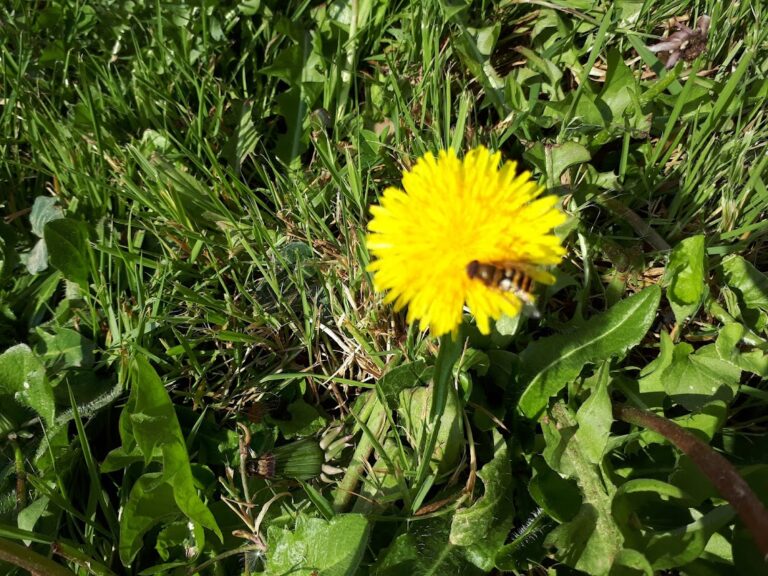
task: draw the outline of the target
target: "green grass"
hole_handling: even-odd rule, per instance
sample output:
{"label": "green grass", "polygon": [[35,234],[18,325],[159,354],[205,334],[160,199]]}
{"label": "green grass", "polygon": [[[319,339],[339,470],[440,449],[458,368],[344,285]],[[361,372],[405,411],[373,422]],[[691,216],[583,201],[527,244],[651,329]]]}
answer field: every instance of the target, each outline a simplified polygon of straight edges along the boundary
{"label": "green grass", "polygon": [[[610,414],[613,400],[663,414],[698,434],[738,466],[764,500],[768,447],[764,440],[768,294],[765,211],[768,204],[768,13],[762,3],[668,0],[661,2],[330,2],[96,0],[83,2],[9,0],[0,7],[0,135],[0,541],[20,543],[78,574],[189,574],[288,573],[290,562],[277,548],[303,550],[294,574],[364,574],[533,573],[540,564],[560,574],[607,573],[604,558],[633,573],[724,574],[760,570],[752,537],[687,458],[652,432],[621,423]],[[373,292],[364,238],[369,206],[423,153],[451,146],[462,152],[482,143],[518,161],[561,200],[572,218],[562,231],[569,251],[554,288],[542,297],[543,320],[502,323],[490,338],[478,335],[468,319],[464,355],[407,324]],[[300,451],[337,425],[350,437],[328,462],[342,471],[330,479],[246,476],[247,432],[252,453]],[[669,17],[713,17],[705,55],[668,71],[648,49],[664,31]],[[439,433],[427,428],[429,408],[447,402]],[[24,574],[5,557],[0,554],[0,573]],[[561,430],[579,427],[575,442]],[[571,365],[556,364],[570,350]]]}

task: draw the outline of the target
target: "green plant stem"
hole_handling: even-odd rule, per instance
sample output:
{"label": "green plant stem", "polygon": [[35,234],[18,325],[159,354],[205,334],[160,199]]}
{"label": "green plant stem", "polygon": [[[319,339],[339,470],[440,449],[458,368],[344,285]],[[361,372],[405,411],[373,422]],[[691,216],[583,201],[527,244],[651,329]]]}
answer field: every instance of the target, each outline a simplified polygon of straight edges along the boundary
{"label": "green plant stem", "polygon": [[13,448],[14,456],[16,480],[16,508],[19,512],[27,506],[26,490],[26,472],[24,464],[24,456],[20,446],[16,438],[16,434],[14,433],[9,435],[9,442]]}
{"label": "green plant stem", "polygon": [[46,557],[41,555],[26,547],[5,539],[0,538],[0,559],[13,565],[30,571],[33,576],[73,576],[74,573],[63,566]]}
{"label": "green plant stem", "polygon": [[752,535],[758,548],[764,559],[768,561],[768,511],[731,463],[707,444],[675,423],[650,412],[619,404],[615,404],[613,410],[614,418],[630,423],[648,428],[660,434],[691,458],[698,467],[736,511]]}
{"label": "green plant stem", "polygon": [[[333,508],[337,513],[346,509],[355,493],[356,488],[366,468],[368,460],[373,450],[374,445],[372,440],[364,433],[356,447],[351,461],[334,495]],[[374,394],[370,394],[368,402],[362,409],[359,417],[360,421],[365,423],[370,431],[376,438],[380,438],[387,426],[386,408]]]}
{"label": "green plant stem", "polygon": [[462,352],[464,339],[458,333],[455,338],[450,333],[441,337],[439,350],[435,365],[433,380],[434,387],[430,412],[429,432],[417,473],[415,485],[418,493],[429,472],[440,428],[442,418],[453,381],[453,366],[460,357]]}
{"label": "green plant stem", "polygon": [[77,565],[82,569],[95,576],[117,576],[109,568],[102,563],[96,561],[73,546],[58,541],[51,544],[53,553]]}

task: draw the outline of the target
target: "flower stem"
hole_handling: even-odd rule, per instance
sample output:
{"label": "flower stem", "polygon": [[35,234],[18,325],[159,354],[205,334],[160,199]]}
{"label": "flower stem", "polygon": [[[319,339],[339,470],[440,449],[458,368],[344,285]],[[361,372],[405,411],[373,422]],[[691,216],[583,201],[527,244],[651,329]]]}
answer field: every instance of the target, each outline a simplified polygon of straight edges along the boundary
{"label": "flower stem", "polygon": [[[438,354],[435,364],[433,380],[433,390],[430,414],[429,432],[417,473],[415,485],[417,493],[421,492],[422,486],[427,477],[436,445],[442,418],[453,383],[452,373],[454,365],[460,357],[462,352],[464,339],[458,333],[455,338],[450,333],[441,337]],[[413,505],[419,505],[416,501]]]}
{"label": "flower stem", "polygon": [[630,423],[648,428],[660,434],[691,458],[702,472],[736,511],[752,535],[758,548],[764,559],[768,561],[768,511],[731,463],[707,444],[675,423],[650,412],[616,403],[613,408],[614,418]]}

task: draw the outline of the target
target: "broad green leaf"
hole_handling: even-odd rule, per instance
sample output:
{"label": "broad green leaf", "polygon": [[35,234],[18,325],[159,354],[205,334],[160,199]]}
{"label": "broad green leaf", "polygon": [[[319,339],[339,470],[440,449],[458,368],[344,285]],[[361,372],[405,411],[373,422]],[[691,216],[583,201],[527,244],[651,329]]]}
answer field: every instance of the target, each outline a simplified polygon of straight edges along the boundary
{"label": "broad green leaf", "polygon": [[[447,401],[440,419],[440,425],[431,465],[441,474],[453,469],[456,465],[464,448],[463,439],[463,422],[457,395],[452,389],[447,396]],[[410,443],[417,453],[423,450],[428,438],[430,427],[430,412],[432,404],[434,386],[407,389],[400,392],[398,411]]]}
{"label": "broad green leaf", "polygon": [[610,569],[609,576],[653,576],[654,572],[650,563],[642,553],[633,549],[622,549],[614,560],[614,562]]}
{"label": "broad green leaf", "polygon": [[558,144],[545,148],[545,157],[547,160],[547,175],[556,181],[560,178],[563,172],[569,168],[589,161],[591,158],[589,151],[582,145],[571,141],[567,141],[562,144]]}
{"label": "broad green leaf", "polygon": [[68,279],[82,286],[87,285],[89,273],[89,254],[88,233],[86,225],[81,221],[68,218],[63,218],[49,222],[44,228],[44,237],[48,251],[50,264],[57,269]]}
{"label": "broad green leaf", "polygon": [[34,410],[49,426],[54,423],[55,409],[53,390],[46,377],[45,369],[42,363],[26,344],[19,344],[6,350],[0,357],[0,396],[5,395],[12,396],[15,401]]}
{"label": "broad green leaf", "polygon": [[130,460],[138,447],[147,463],[157,459],[158,450],[161,454],[162,473],[145,474],[132,489],[121,518],[120,554],[123,565],[129,565],[141,545],[140,539],[156,522],[150,523],[149,512],[157,499],[162,499],[163,522],[171,517],[173,512],[177,517],[181,513],[191,520],[213,531],[221,539],[222,535],[213,515],[197,494],[185,442],[171,401],[158,375],[146,359],[139,357],[133,361],[130,372],[131,390],[129,398],[121,416],[120,425],[123,444],[116,456],[106,458],[112,467],[117,463]]}
{"label": "broad green leaf", "polygon": [[[535,144],[532,148],[525,152],[525,157],[532,162],[553,182],[558,182],[561,175],[567,168],[587,162],[592,158],[587,148],[582,145],[572,141],[568,141],[561,144],[547,145],[540,143]],[[599,119],[599,113],[597,113]]]}
{"label": "broad green leaf", "polygon": [[44,235],[44,229],[47,223],[64,217],[62,208],[57,205],[58,199],[54,197],[43,196],[39,196],[35,198],[30,215],[30,220],[32,233],[42,239]]}
{"label": "broad green leaf", "polygon": [[252,153],[260,139],[260,135],[253,121],[253,106],[250,100],[241,100],[234,103],[232,114],[235,118],[236,122],[232,133],[223,149],[223,154],[231,168],[239,171],[246,157]]}
{"label": "broad green leaf", "polygon": [[625,63],[620,51],[613,49],[608,52],[608,69],[603,88],[600,94],[600,99],[610,111],[611,115],[606,121],[614,123],[620,123],[625,111],[637,101],[637,82],[632,72]]}
{"label": "broad green leaf", "polygon": [[682,240],[671,252],[665,275],[665,281],[667,285],[667,295],[678,323],[695,314],[703,300],[706,293],[706,264],[705,239],[703,234]]}
{"label": "broad green leaf", "polygon": [[364,516],[357,514],[344,514],[336,516],[329,521],[316,518],[309,518],[302,514],[298,517],[294,531],[285,530],[271,525],[268,532],[269,548],[267,566],[267,574],[290,574],[294,576],[310,576],[314,573],[326,576],[353,576],[357,573],[369,539],[370,526],[368,521]]}
{"label": "broad green leaf", "polygon": [[165,563],[171,560],[183,560],[188,561],[198,556],[204,545],[204,530],[200,525],[186,521],[177,521],[166,525],[159,533],[156,542],[155,548]]}
{"label": "broad green leaf", "polygon": [[489,571],[493,568],[498,550],[503,546],[514,523],[514,504],[512,500],[512,472],[508,447],[504,439],[498,432],[494,431],[494,458],[478,472],[478,477],[483,480],[484,493],[472,506],[458,510],[453,517],[449,538],[451,544],[472,547],[466,551],[468,558],[479,567]]}
{"label": "broad green leaf", "polygon": [[[49,502],[50,502],[49,498],[42,496],[34,501],[25,508],[19,511],[17,518],[17,524],[18,528],[31,532],[33,532],[36,524],[40,518],[48,512]],[[24,543],[29,546],[29,540]]]}
{"label": "broad green leaf", "polygon": [[[105,474],[126,468],[132,464],[144,461],[144,456],[136,445],[133,451],[127,451],[124,446],[120,446],[109,452],[101,464],[100,471]],[[160,459],[163,453],[158,449],[154,455],[155,458]]]}
{"label": "broad green leaf", "polygon": [[672,503],[682,508],[689,506],[694,502],[693,498],[679,487],[673,484],[650,478],[638,478],[627,481],[616,490],[611,504],[613,517],[617,525],[622,528],[628,546],[638,549],[644,549],[647,543],[644,528],[640,523],[638,518],[644,515],[643,506],[658,508],[660,498],[666,504]]}
{"label": "broad green leaf", "polygon": [[745,318],[751,327],[762,328],[765,323],[764,317],[768,310],[768,277],[761,272],[749,262],[739,255],[733,255],[724,259],[722,266],[723,273],[726,284],[736,293]]}
{"label": "broad green leaf", "polygon": [[576,433],[576,438],[585,457],[594,464],[599,464],[605,451],[613,420],[611,399],[608,390],[609,374],[609,362],[604,362],[600,369],[589,397],[581,406],[576,415],[579,427]]}
{"label": "broad green leaf", "polygon": [[410,523],[405,532],[397,536],[387,550],[378,557],[376,564],[370,570],[371,576],[432,576],[454,574],[465,576],[480,576],[488,573],[468,561],[463,548],[449,543],[450,519],[443,517],[437,517],[433,519]]}
{"label": "broad green leaf", "polygon": [[439,5],[443,14],[443,18],[447,21],[468,8],[472,3],[468,0],[439,0]]}
{"label": "broad green leaf", "polygon": [[[765,569],[765,561],[758,549],[754,537],[741,520],[737,520],[734,527],[732,542],[732,554],[735,567],[734,574],[761,574]],[[768,503],[768,464],[766,464],[764,455],[760,464],[741,469],[743,476],[757,496],[764,504]]]}
{"label": "broad green leaf", "polygon": [[93,362],[93,352],[94,344],[78,332],[68,328],[57,328],[55,334],[50,334],[38,328],[37,333],[41,340],[37,347],[37,351],[44,362],[53,369],[72,367],[90,366]]}
{"label": "broad green leaf", "polygon": [[528,486],[528,491],[536,503],[551,517],[561,523],[570,520],[578,513],[581,503],[582,497],[575,480],[566,478],[552,469],[541,455],[535,454],[531,460],[531,466],[534,470],[534,474]]}
{"label": "broad green leaf", "polygon": [[499,433],[494,430],[494,458],[479,470],[477,475],[483,482],[483,495],[471,506],[459,510],[454,514],[449,539],[450,543],[459,546],[468,546],[487,539],[494,523],[501,521],[507,528],[502,536],[498,546],[502,546],[513,523],[514,507],[512,500],[512,467],[509,461],[509,451],[507,444]]}
{"label": "broad green leaf", "polygon": [[620,302],[607,311],[589,320],[584,326],[574,333],[561,334],[541,339],[531,344],[521,355],[520,362],[522,370],[521,382],[526,386],[519,403],[519,408],[524,415],[530,418],[537,418],[547,405],[550,397],[556,394],[570,381],[576,378],[586,364],[603,361],[622,353],[639,342],[643,337],[653,321],[660,298],[660,289],[655,285]]}
{"label": "broad green leaf", "polygon": [[736,323],[729,323],[720,329],[715,345],[719,357],[744,371],[748,371],[764,378],[768,376],[768,355],[759,349],[747,350],[743,349],[742,344],[742,338],[747,333],[747,329],[743,325]]}
{"label": "broad green leaf", "polygon": [[599,468],[588,459],[576,435],[577,423],[571,412],[561,401],[552,408],[550,420],[541,426],[548,444],[543,455],[552,468],[569,477],[575,479],[582,493],[583,503],[578,513],[572,520],[557,527],[546,538],[545,545],[557,548],[556,557],[570,566],[591,574],[607,574],[623,547],[624,538],[612,515],[611,505],[613,488],[600,473]]}
{"label": "broad green leaf", "polygon": [[664,384],[664,372],[673,363],[675,345],[669,333],[665,331],[661,331],[660,335],[659,352],[658,356],[641,369],[640,376],[638,380],[638,390],[640,398],[645,405],[649,407],[661,407],[667,396]]}
{"label": "broad green leaf", "polygon": [[162,473],[147,473],[140,477],[134,484],[120,516],[120,531],[119,552],[121,561],[124,566],[129,566],[135,556],[142,547],[144,534],[156,525],[174,520],[179,517],[179,509],[174,499],[174,488],[164,480]]}
{"label": "broad green leaf", "polygon": [[681,343],[674,347],[672,363],[663,371],[662,382],[666,391],[673,400],[691,411],[701,410],[706,404],[716,397],[729,403],[735,396],[742,370],[718,356],[714,345],[708,345],[693,352],[693,347],[687,343]]}
{"label": "broad green leaf", "polygon": [[313,406],[300,398],[289,405],[287,409],[291,416],[290,420],[278,420],[274,418],[269,418],[268,421],[275,424],[286,438],[292,438],[296,436],[310,436],[323,428],[326,422],[325,417]]}
{"label": "broad green leaf", "polygon": [[390,370],[379,380],[377,385],[382,391],[389,407],[395,409],[398,403],[398,396],[400,392],[406,389],[428,384],[430,380],[432,370],[426,364],[425,360],[417,360],[396,367]]}
{"label": "broad green leaf", "polygon": [[[735,512],[728,504],[715,508],[704,515],[696,514],[698,516],[692,523],[674,530],[656,533],[651,536],[644,550],[645,555],[653,565],[654,570],[661,570],[675,568],[687,564],[700,556],[713,533],[727,526],[734,518]],[[697,513],[693,509],[691,513]]]}

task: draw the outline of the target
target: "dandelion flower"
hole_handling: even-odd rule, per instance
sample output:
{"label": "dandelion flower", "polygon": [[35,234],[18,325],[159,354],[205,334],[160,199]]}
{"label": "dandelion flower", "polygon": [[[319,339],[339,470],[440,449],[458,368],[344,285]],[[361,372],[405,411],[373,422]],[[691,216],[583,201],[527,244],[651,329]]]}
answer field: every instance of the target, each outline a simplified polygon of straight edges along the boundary
{"label": "dandelion flower", "polygon": [[372,218],[368,227],[367,247],[375,259],[367,269],[373,273],[375,289],[388,292],[384,302],[394,302],[396,311],[408,306],[408,323],[419,320],[421,330],[429,328],[436,337],[456,330],[461,322],[465,303],[474,316],[481,332],[490,333],[490,320],[506,315],[512,317],[521,311],[523,303],[513,292],[500,289],[468,274],[467,266],[474,261],[485,263],[517,262],[537,270],[535,280],[550,284],[554,278],[542,269],[560,262],[565,251],[552,229],[565,221],[566,216],[555,207],[556,196],[539,197],[543,190],[530,180],[530,172],[516,173],[516,162],[507,162],[499,169],[501,155],[480,147],[470,151],[461,161],[452,149],[440,152],[437,158],[430,153],[419,159],[410,171],[404,173],[402,182],[404,190],[392,187],[385,190],[380,205],[371,207]]}

